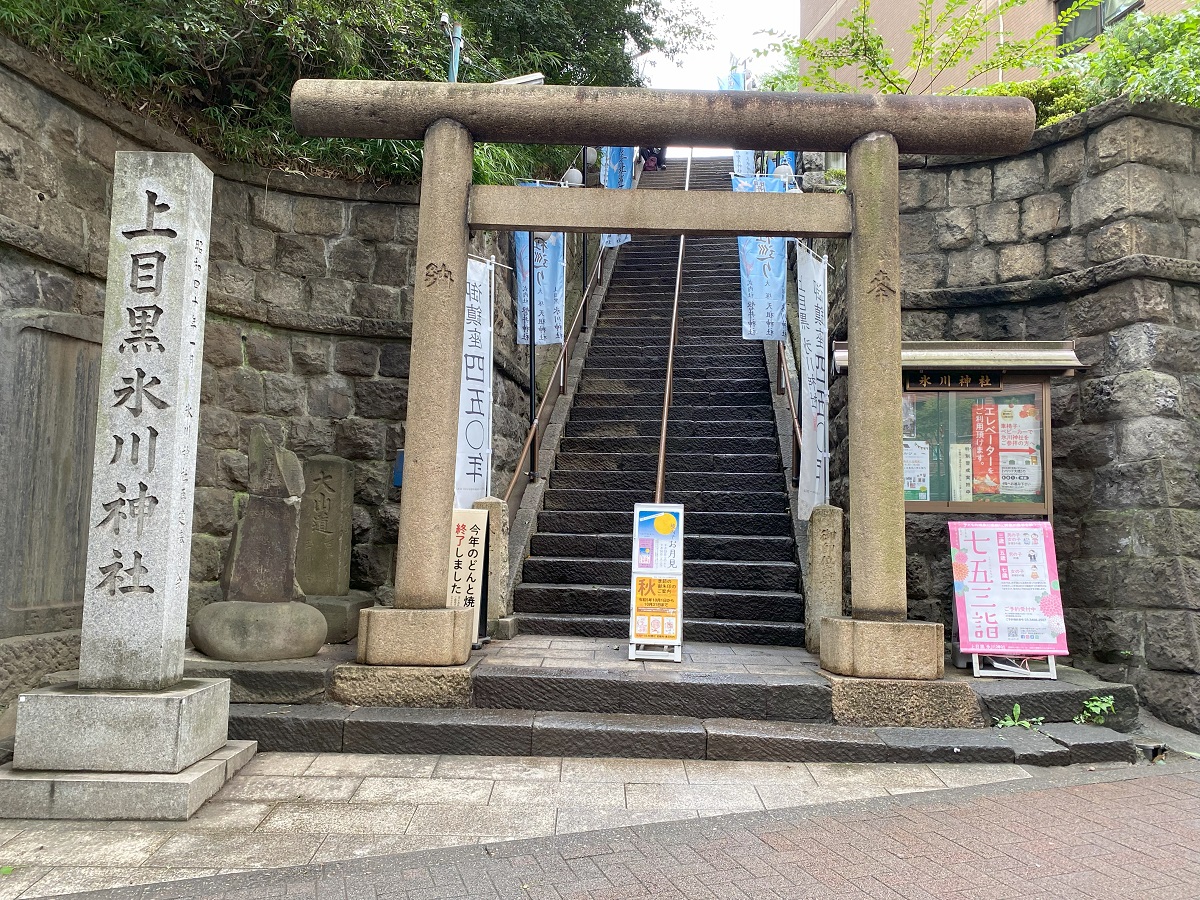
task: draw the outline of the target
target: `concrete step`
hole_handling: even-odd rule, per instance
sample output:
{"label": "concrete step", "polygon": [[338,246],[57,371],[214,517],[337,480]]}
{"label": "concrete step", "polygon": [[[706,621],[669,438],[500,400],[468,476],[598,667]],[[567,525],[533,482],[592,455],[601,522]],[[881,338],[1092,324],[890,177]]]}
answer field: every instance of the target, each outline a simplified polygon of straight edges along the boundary
{"label": "concrete step", "polygon": [[[666,490],[727,490],[786,491],[787,487],[784,473],[695,472],[678,472],[668,469],[665,479]],[[655,471],[627,472],[564,470],[556,470],[551,474],[550,485],[554,488],[600,490],[628,490],[653,491],[655,487]]]}
{"label": "concrete step", "polygon": [[[791,536],[770,536],[698,535],[688,534],[683,542],[685,559],[698,560],[719,560],[753,562],[764,561],[795,562],[795,546]],[[582,555],[589,557],[629,560],[632,554],[632,526],[619,532],[585,535],[537,532],[531,540],[531,556],[538,557],[544,556],[555,557]]]}
{"label": "concrete step", "polygon": [[[686,530],[691,534],[730,535],[758,535],[787,536],[792,534],[790,512],[705,512],[688,509],[686,513]],[[544,510],[538,514],[538,526],[540,531],[573,534],[619,533],[628,528],[632,534],[632,505],[618,510]]]}
{"label": "concrete step", "polygon": [[[1132,739],[1099,726],[1079,726],[1084,732],[1049,727],[1041,730],[985,729],[863,728],[739,717],[683,716],[664,709],[660,714],[545,711],[501,708],[433,709],[354,707],[331,704],[232,704],[228,731],[231,740],[256,740],[260,751],[525,756],[578,756],[804,762],[931,763],[939,762],[1016,763],[1048,766],[1084,763],[1136,761],[1137,752]],[[501,671],[493,684],[499,689],[507,674]]]}
{"label": "concrete step", "polygon": [[[684,617],[728,622],[803,623],[803,600],[796,591],[758,591],[742,589],[703,588],[684,580]],[[521,613],[533,613],[555,616],[599,616],[620,617],[625,623],[623,634],[628,634],[629,584],[627,579],[622,585],[573,585],[524,583],[517,585],[514,591],[514,611]],[[693,636],[692,640],[709,640]]]}
{"label": "concrete step", "polygon": [[[665,492],[664,503],[683,503],[688,512],[732,513],[737,512],[761,513],[765,512],[788,513],[788,495],[780,492],[744,491],[707,491],[683,490]],[[597,490],[562,490],[550,488],[545,491],[544,510],[608,511],[615,510],[632,510],[636,503],[645,502],[645,491]]]}
{"label": "concrete step", "polygon": [[[697,453],[693,454],[668,454],[665,461],[666,468],[669,473],[692,471],[727,472],[764,472],[771,473],[781,471],[779,455],[775,453],[751,454],[718,454]],[[592,471],[656,472],[658,454],[642,453],[568,453],[562,452],[557,455],[555,463],[556,471],[583,470]]]}
{"label": "concrete step", "polygon": [[[798,591],[800,583],[799,565],[791,561],[767,561],[691,560],[685,556],[683,576],[685,585],[733,590],[778,591]],[[629,586],[633,565],[630,559],[532,556],[523,561],[523,582],[546,584]]]}
{"label": "concrete step", "polygon": [[[683,633],[688,640],[767,646],[802,646],[804,641],[804,623],[718,619],[698,619],[685,617]],[[627,640],[629,635],[629,614],[615,615],[552,614],[519,612],[514,614],[521,634],[553,636],[582,636]]]}

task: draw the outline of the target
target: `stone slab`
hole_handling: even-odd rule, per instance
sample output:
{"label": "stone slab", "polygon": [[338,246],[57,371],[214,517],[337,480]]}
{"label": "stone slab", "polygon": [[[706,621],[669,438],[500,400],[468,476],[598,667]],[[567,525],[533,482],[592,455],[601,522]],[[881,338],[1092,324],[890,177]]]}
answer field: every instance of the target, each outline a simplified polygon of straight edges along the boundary
{"label": "stone slab", "polygon": [[[305,602],[319,610],[325,618],[327,625],[326,643],[345,643],[352,640],[358,635],[360,612],[375,606],[374,595],[359,591],[352,591],[344,596],[320,596],[308,594],[305,598]],[[301,553],[298,563],[305,558]],[[304,589],[304,581],[300,585]]]}
{"label": "stone slab", "polygon": [[[297,581],[305,595],[344,596],[349,592],[354,486],[352,462],[336,456],[322,454],[307,458],[304,463],[304,492],[300,508],[296,571]],[[357,632],[357,621],[355,617],[353,630]]]}
{"label": "stone slab", "polygon": [[189,651],[185,658],[185,673],[188,677],[229,678],[231,682],[231,704],[265,703],[284,704],[317,703],[324,698],[331,670],[337,665],[354,658],[354,648],[341,645],[327,645],[315,656],[307,659],[253,662],[235,662],[210,659],[197,651]]}
{"label": "stone slab", "polygon": [[344,752],[365,753],[512,755],[531,755],[534,713],[522,710],[392,709],[356,709],[345,719]]}
{"label": "stone slab", "polygon": [[818,653],[820,648],[820,622],[823,617],[841,616],[843,599],[843,512],[840,507],[820,504],[812,508],[808,526],[807,567],[805,575],[805,644],[809,652]]}
{"label": "stone slab", "polygon": [[539,711],[546,710],[599,713],[624,713],[621,693],[624,673],[613,671],[510,666],[488,664],[476,668],[473,689],[473,705],[482,708],[515,708]]}
{"label": "stone slab", "polygon": [[833,694],[829,682],[808,667],[796,666],[794,674],[766,676],[765,719],[831,724],[835,721],[833,711]]}
{"label": "stone slab", "polygon": [[86,773],[47,772],[14,770],[10,765],[0,765],[0,818],[96,820],[186,820],[223,786],[257,752],[253,741],[229,741],[221,748],[176,774]]}
{"label": "stone slab", "polygon": [[1139,705],[1137,689],[1132,685],[1100,681],[1085,673],[1059,666],[1059,679],[973,679],[970,686],[979,696],[989,723],[1012,712],[1014,704],[1020,704],[1022,716],[1029,718],[1043,717],[1047,722],[1069,722],[1082,711],[1084,701],[1094,696],[1113,695],[1115,712],[1106,718],[1105,726],[1123,732],[1131,730],[1137,722]]}
{"label": "stone slab", "polygon": [[822,667],[834,674],[864,678],[934,680],[942,678],[944,671],[944,629],[942,624],[912,621],[876,621],[827,616],[823,620],[820,653]]}
{"label": "stone slab", "polygon": [[1136,746],[1131,738],[1106,727],[1068,723],[1056,723],[1042,726],[1037,730],[1070,751],[1071,764],[1105,762],[1119,762],[1136,763],[1138,756]]}
{"label": "stone slab", "polygon": [[889,760],[888,748],[873,731],[839,726],[725,719],[708,719],[704,723],[708,736],[707,759],[800,762],[884,762]]}
{"label": "stone slab", "polygon": [[256,741],[262,751],[322,752],[341,752],[343,748],[343,725],[351,710],[345,706],[329,704],[282,705],[268,704],[237,704],[231,707],[229,729],[231,738]]}
{"label": "stone slab", "polygon": [[951,728],[885,728],[876,728],[875,733],[886,744],[888,761],[920,763],[943,762],[996,763],[1011,763],[1015,761],[1015,750],[991,729]]}
{"label": "stone slab", "polygon": [[476,665],[476,661],[470,661],[464,666],[373,666],[346,664],[335,667],[332,672],[329,692],[330,700],[356,706],[438,708],[466,708],[471,706],[472,686],[472,672]]}
{"label": "stone slab", "polygon": [[251,495],[246,501],[242,517],[235,526],[221,575],[220,582],[225,600],[259,603],[279,603],[293,601],[295,593],[296,546],[298,537],[300,499],[296,498],[259,497]]}
{"label": "stone slab", "polygon": [[993,729],[997,737],[1012,747],[1018,764],[1045,766],[1069,765],[1071,761],[1069,749],[1046,736],[1036,729],[1027,729],[1020,727],[1007,727],[1002,729]]}
{"label": "stone slab", "polygon": [[701,719],[677,716],[618,715],[541,712],[535,715],[533,725],[532,754],[542,756],[676,759],[704,759],[706,755],[707,734]]}
{"label": "stone slab", "polygon": [[360,613],[358,644],[358,662],[371,665],[404,666],[457,666],[467,662],[475,636],[473,632],[473,609],[399,609],[369,608]]}
{"label": "stone slab", "polygon": [[978,699],[968,683],[949,681],[919,681],[892,679],[865,679],[831,676],[833,717],[837,724],[865,727],[972,728],[980,728],[986,725]]}
{"label": "stone slab", "polygon": [[177,773],[222,747],[228,738],[229,681],[222,679],[186,679],[169,689],[152,693],[80,690],[75,684],[39,688],[19,695],[14,764],[15,770]]}
{"label": "stone slab", "polygon": [[90,510],[79,681],[84,688],[151,691],[169,688],[181,678],[186,626],[196,458],[213,180],[212,174],[193,154],[120,151],[115,156]]}

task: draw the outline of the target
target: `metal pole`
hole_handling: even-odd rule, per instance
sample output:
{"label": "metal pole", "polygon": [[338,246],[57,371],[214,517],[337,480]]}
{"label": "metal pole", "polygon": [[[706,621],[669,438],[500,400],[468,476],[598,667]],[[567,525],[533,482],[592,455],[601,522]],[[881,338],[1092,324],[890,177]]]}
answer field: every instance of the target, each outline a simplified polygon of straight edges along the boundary
{"label": "metal pole", "polygon": [[451,54],[448,78],[448,82],[454,83],[458,81],[458,76],[461,48],[463,41],[461,24],[455,23],[452,28],[451,41]]}
{"label": "metal pole", "polygon": [[[582,258],[581,277],[582,292],[581,297],[581,302],[584,306],[584,314],[580,330],[581,334],[587,332],[588,312],[587,308],[588,300],[588,277],[589,273],[587,261],[587,233],[581,233],[581,254]],[[581,166],[583,178],[582,186],[587,187],[587,147],[583,146],[581,150]]]}
{"label": "metal pole", "polygon": [[534,232],[528,232],[528,327],[529,349],[529,378],[530,426],[533,438],[530,450],[530,481],[537,480],[538,454],[538,438],[536,369],[535,316],[535,275]]}

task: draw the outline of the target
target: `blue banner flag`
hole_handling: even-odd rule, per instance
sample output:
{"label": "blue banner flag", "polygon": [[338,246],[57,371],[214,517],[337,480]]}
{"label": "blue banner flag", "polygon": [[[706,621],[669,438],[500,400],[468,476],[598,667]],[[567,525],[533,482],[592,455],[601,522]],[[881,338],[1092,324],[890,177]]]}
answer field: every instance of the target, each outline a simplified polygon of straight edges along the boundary
{"label": "blue banner flag", "polygon": [[[636,147],[602,147],[601,152],[600,181],[605,188],[624,189],[632,189],[634,168],[638,152]],[[600,245],[602,249],[616,247],[631,240],[631,234],[602,234]]]}
{"label": "blue banner flag", "polygon": [[[751,150],[733,150],[733,173],[742,176],[751,176],[755,174],[755,153]],[[746,77],[745,72],[737,71],[731,71],[728,77],[718,79],[720,90],[742,91],[746,89]]]}
{"label": "blue banner flag", "polygon": [[[739,236],[738,241],[741,273],[743,338],[749,340],[780,340],[785,336],[786,280],[786,238],[781,238]],[[731,176],[734,192],[785,192],[786,185],[783,179],[767,176],[744,177],[736,174]]]}
{"label": "blue banner flag", "polygon": [[[534,300],[533,321],[534,343],[538,345],[563,343],[565,330],[565,233],[536,233],[533,240],[534,266]],[[513,252],[515,263],[517,315],[517,344],[529,344],[530,319],[529,300],[529,248],[530,232],[513,232]],[[555,186],[536,182],[521,182],[522,186]]]}

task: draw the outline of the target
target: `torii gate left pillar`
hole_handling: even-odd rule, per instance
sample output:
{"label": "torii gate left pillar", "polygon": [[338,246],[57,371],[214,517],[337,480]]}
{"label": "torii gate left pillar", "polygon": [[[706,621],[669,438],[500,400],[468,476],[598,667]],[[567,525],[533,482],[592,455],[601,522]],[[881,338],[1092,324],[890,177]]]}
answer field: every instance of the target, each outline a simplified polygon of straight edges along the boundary
{"label": "torii gate left pillar", "polygon": [[[907,621],[900,409],[900,298],[897,177],[898,153],[967,154],[1018,152],[1028,144],[1034,121],[1032,104],[1022,98],[876,97],[863,95],[759,94],[546,86],[300,81],[292,92],[293,119],[300,133],[314,136],[425,140],[410,369],[404,496],[400,514],[395,609],[364,610],[359,639],[359,662],[387,665],[452,665],[467,661],[471,639],[467,612],[445,608],[455,458],[460,359],[468,227],[533,230],[833,236],[851,238],[848,284],[852,615],[822,621],[821,665],[837,674],[877,678],[937,679],[943,674],[942,624]],[[621,145],[669,142],[686,145],[849,150],[848,195],[687,194],[647,198],[636,192],[550,192],[519,188],[471,186],[471,140]]]}

